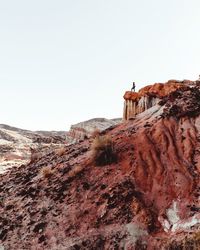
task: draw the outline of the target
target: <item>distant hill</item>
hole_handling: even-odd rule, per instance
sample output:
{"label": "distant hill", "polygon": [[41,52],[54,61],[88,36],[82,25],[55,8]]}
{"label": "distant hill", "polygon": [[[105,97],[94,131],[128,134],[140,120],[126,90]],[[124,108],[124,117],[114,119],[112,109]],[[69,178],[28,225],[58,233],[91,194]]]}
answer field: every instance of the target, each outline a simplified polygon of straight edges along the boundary
{"label": "distant hill", "polygon": [[3,124],[0,124],[0,172],[2,172],[6,169],[13,166],[18,166],[27,163],[30,159],[31,152],[31,148],[35,149],[42,152],[50,148],[52,149],[60,146],[67,143],[66,138],[66,132],[60,131],[59,132],[55,131],[37,131],[35,132],[18,128]]}
{"label": "distant hill", "polygon": [[22,164],[28,163],[30,161],[31,153],[31,148],[39,152],[44,154],[50,151],[63,146],[76,143],[86,137],[90,136],[92,132],[96,129],[101,131],[110,127],[117,124],[121,119],[115,119],[111,120],[103,118],[96,118],[87,121],[81,122],[75,125],[72,125],[69,132],[65,131],[34,131],[26,130],[18,128],[3,124],[0,124],[0,173],[13,166],[19,166]]}
{"label": "distant hill", "polygon": [[115,126],[121,122],[122,122],[122,119],[120,118],[111,119],[101,118],[95,118],[85,121],[72,125],[69,132],[67,133],[67,137],[69,141],[72,139],[72,142],[82,140],[91,136],[94,131],[97,130],[100,132],[105,130],[111,127]]}
{"label": "distant hill", "polygon": [[[146,87],[139,97],[130,93],[124,97],[126,101],[124,121],[103,131],[95,139],[86,135],[82,139],[73,144],[63,146],[61,151],[52,150],[28,164],[12,168],[6,173],[0,175],[0,245],[6,249],[53,249],[57,250],[92,249],[134,249],[138,250],[167,249],[200,249],[200,200],[200,82],[178,83],[171,81],[166,84],[159,84]],[[38,141],[43,145],[47,145],[51,138],[53,145],[63,143],[62,139],[53,136],[45,138],[39,134],[23,135],[18,131],[3,128],[1,137],[7,147],[15,144],[19,151]],[[71,129],[92,132],[91,127],[96,129],[101,128],[103,120],[96,119],[76,125]]]}

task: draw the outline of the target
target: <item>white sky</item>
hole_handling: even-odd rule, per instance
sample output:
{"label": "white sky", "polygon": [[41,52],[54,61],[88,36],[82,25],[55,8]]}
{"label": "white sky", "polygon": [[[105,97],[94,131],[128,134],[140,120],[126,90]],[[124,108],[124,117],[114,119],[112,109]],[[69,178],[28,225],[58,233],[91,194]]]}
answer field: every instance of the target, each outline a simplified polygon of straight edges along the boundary
{"label": "white sky", "polygon": [[200,0],[80,0],[0,0],[0,116],[0,122],[27,129],[60,130],[68,130],[71,124],[96,117],[116,118],[122,116],[123,102],[123,93],[131,88],[132,81],[136,82],[137,89],[151,83],[164,82],[170,79],[197,79],[200,72]]}

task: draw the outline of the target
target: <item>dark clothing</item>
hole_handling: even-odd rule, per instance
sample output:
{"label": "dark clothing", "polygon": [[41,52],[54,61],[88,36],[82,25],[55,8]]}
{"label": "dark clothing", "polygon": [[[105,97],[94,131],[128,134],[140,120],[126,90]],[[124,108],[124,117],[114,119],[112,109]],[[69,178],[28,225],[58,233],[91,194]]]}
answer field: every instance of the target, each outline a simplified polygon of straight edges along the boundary
{"label": "dark clothing", "polygon": [[133,87],[132,85],[131,91],[134,91],[135,93],[135,82],[133,82]]}

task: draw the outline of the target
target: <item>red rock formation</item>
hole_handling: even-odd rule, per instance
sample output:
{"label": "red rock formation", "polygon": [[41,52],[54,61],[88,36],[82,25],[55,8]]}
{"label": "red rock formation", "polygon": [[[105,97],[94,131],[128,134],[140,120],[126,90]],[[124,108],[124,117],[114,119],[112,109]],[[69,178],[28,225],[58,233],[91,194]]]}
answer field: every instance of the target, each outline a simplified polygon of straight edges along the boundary
{"label": "red rock formation", "polygon": [[[37,161],[19,168],[14,168],[6,174],[0,176],[0,229],[0,244],[7,249],[147,249],[166,249],[173,239],[180,240],[190,233],[196,232],[200,217],[200,202],[199,198],[200,182],[200,87],[195,86],[178,89],[163,98],[160,104],[140,114],[133,120],[118,126],[102,133],[112,138],[117,156],[117,163],[99,167],[91,162],[91,149],[92,139],[88,139],[74,145],[66,146],[62,156],[52,152]],[[48,166],[53,172],[47,179],[42,174],[41,168]]]}
{"label": "red rock formation", "polygon": [[70,131],[34,131],[24,130],[6,125],[0,124],[0,173],[5,172],[9,168],[13,166],[19,166],[28,163],[32,154],[31,153],[31,148],[37,149],[35,151],[46,153],[50,149],[55,148],[60,148],[64,145],[73,144],[85,138],[90,137],[95,130],[102,131],[116,125],[121,122],[121,119],[111,119],[99,118],[95,118],[90,120],[78,123],[79,124],[72,125]]}
{"label": "red rock formation", "polygon": [[[125,103],[124,101],[124,106],[123,119],[125,120],[129,120],[129,119],[134,117],[138,114],[155,105],[163,98],[167,96],[171,93],[180,88],[185,88],[188,86],[185,81],[179,82],[181,81],[171,80],[164,84],[160,83],[154,83],[156,84],[146,86],[137,92],[126,91],[124,95]],[[187,82],[187,84],[192,84],[195,82]]]}

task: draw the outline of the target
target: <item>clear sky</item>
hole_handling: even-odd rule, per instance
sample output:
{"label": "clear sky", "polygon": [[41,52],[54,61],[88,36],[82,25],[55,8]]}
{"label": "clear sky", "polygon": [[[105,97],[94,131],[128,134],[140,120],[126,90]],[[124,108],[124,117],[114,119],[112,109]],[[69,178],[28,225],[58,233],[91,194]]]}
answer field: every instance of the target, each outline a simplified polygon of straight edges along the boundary
{"label": "clear sky", "polygon": [[23,128],[35,130],[41,129],[46,130],[68,130],[71,124],[96,117],[114,118],[122,116],[124,91],[131,88],[132,81],[136,82],[137,89],[151,83],[164,82],[170,79],[197,79],[200,72],[200,0],[194,0],[45,0],[0,0],[0,122]]}

